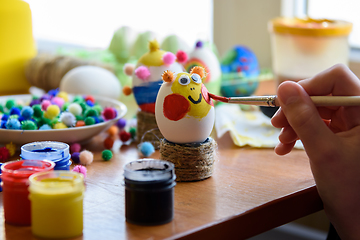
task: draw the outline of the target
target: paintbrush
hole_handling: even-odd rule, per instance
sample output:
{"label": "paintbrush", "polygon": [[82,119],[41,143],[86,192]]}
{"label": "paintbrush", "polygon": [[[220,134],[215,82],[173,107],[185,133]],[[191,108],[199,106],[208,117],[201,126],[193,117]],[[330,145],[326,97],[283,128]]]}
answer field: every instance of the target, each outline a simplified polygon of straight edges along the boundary
{"label": "paintbrush", "polygon": [[[280,106],[279,101],[276,95],[264,96],[259,96],[237,97],[225,97],[219,96],[209,93],[209,96],[215,100],[228,103],[243,104],[248,105],[265,106],[276,107]],[[360,96],[309,96],[313,102],[315,106],[360,106]]]}

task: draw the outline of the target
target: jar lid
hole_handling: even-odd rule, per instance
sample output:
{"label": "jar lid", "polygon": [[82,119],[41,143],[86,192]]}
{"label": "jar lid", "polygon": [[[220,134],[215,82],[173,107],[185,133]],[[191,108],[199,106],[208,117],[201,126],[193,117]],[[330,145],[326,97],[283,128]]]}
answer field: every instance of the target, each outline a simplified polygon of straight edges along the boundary
{"label": "jar lid", "polygon": [[124,177],[128,180],[141,182],[146,183],[146,182],[150,183],[160,181],[165,181],[175,179],[174,168],[174,164],[170,162],[164,160],[150,159],[140,159],[142,160],[133,161],[129,163],[124,166]]}
{"label": "jar lid", "polygon": [[53,169],[55,165],[56,164],[52,162],[47,160],[14,160],[16,161],[12,161],[5,163],[1,166],[2,175],[11,174],[12,177],[16,177],[21,178],[28,177],[33,174],[39,172],[45,171],[49,171]]}
{"label": "jar lid", "polygon": [[303,18],[290,18],[280,17],[274,19],[270,21],[268,27],[269,31],[282,34],[288,34],[308,36],[345,36],[349,35],[352,29],[352,23],[344,21],[338,20],[321,19]]}

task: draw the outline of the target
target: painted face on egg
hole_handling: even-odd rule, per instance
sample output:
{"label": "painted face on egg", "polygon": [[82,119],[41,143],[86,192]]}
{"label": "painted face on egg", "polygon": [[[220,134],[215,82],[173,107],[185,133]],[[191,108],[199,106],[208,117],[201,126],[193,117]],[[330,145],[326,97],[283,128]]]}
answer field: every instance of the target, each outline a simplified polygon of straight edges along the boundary
{"label": "painted face on egg", "polygon": [[[207,115],[212,105],[213,104],[209,102],[209,98],[205,99],[204,96],[203,91],[205,91],[205,96],[207,95],[207,91],[202,83],[201,77],[197,73],[190,74],[186,73],[177,74],[177,77],[172,85],[171,89],[174,94],[173,98],[177,98],[174,100],[179,100],[171,103],[173,109],[177,105],[187,106],[187,114],[190,116],[201,119]],[[165,108],[164,111],[168,111]],[[164,112],[165,116],[167,114]],[[172,96],[168,96],[169,98]],[[186,103],[185,98],[187,101]]]}
{"label": "painted face on egg", "polygon": [[164,83],[162,84],[157,97],[155,108],[155,115],[158,127],[163,136],[170,142],[179,143],[195,143],[204,142],[209,136],[213,127],[215,115],[213,103],[205,86],[202,82],[202,78],[204,78],[205,72],[202,67],[194,67],[196,68],[189,73],[184,72],[176,74],[166,70],[162,76]]}

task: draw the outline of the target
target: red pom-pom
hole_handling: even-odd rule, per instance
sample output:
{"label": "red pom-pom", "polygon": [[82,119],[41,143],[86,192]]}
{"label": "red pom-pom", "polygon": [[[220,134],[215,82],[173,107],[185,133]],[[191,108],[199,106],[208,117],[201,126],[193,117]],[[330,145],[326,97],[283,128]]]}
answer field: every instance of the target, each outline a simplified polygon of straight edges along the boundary
{"label": "red pom-pom", "polygon": [[120,130],[119,137],[122,142],[126,142],[131,138],[131,134],[130,133],[125,131],[126,130],[122,130],[121,132]]}
{"label": "red pom-pom", "polygon": [[107,137],[104,141],[104,148],[107,149],[112,149],[114,143],[114,139],[111,137]]}
{"label": "red pom-pom", "polygon": [[78,143],[74,143],[70,145],[70,152],[72,153],[76,152],[80,152],[81,150],[81,145]]}
{"label": "red pom-pom", "polygon": [[103,116],[105,120],[109,120],[114,119],[117,115],[117,114],[114,108],[110,107],[106,107],[103,112]]}
{"label": "red pom-pom", "polygon": [[176,54],[177,61],[180,63],[184,63],[186,62],[188,58],[187,54],[183,51],[179,50]]}
{"label": "red pom-pom", "polygon": [[95,100],[93,96],[89,95],[85,97],[85,101],[92,101],[90,102],[95,103]]}
{"label": "red pom-pom", "polygon": [[5,147],[1,147],[0,150],[0,161],[5,161],[10,157],[10,153],[8,149]]}

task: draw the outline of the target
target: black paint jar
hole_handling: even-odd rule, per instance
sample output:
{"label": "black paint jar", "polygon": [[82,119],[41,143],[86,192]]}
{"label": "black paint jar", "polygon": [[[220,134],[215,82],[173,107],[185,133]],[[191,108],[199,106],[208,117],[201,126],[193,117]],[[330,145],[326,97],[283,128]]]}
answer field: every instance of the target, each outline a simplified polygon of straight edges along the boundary
{"label": "black paint jar", "polygon": [[125,165],[124,170],[125,198],[125,216],[127,222],[140,225],[158,225],[168,223],[173,219],[174,211],[174,189],[176,177],[174,171],[174,166],[171,162],[160,160],[148,159],[146,160],[140,160],[131,162]]}

